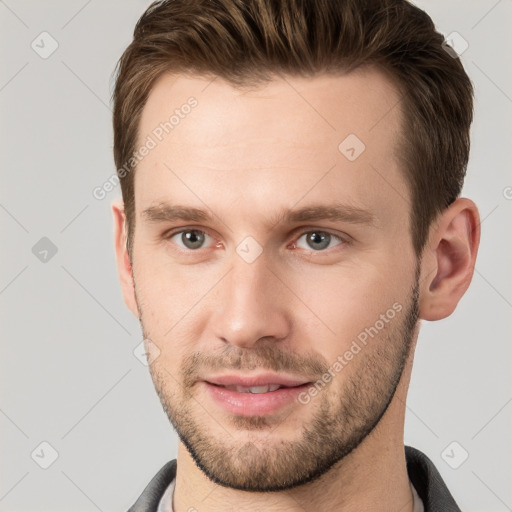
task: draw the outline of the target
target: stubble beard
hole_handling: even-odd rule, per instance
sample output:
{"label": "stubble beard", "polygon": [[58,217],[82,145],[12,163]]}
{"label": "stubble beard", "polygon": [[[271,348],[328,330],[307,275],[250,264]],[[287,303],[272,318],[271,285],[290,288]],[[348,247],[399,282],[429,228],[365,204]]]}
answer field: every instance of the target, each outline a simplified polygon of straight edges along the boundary
{"label": "stubble beard", "polygon": [[[151,365],[150,370],[154,385],[164,410],[182,442],[197,465],[210,480],[224,487],[253,492],[269,492],[287,490],[316,480],[360,445],[379,423],[392,400],[406,364],[414,338],[414,333],[419,314],[419,273],[417,268],[415,282],[403,318],[394,318],[377,339],[371,340],[342,371],[346,373],[342,389],[333,390],[336,378],[310,402],[315,407],[312,419],[303,423],[299,439],[272,441],[272,434],[279,431],[279,425],[267,417],[230,416],[224,432],[220,424],[227,421],[219,417],[210,417],[194,396],[194,383],[199,372],[207,368],[247,370],[262,368],[299,374],[314,369],[319,375],[330,366],[321,360],[307,361],[297,359],[294,355],[282,352],[275,343],[244,350],[236,348],[217,358],[195,353],[185,359],[181,367],[179,385],[159,363]],[[227,433],[235,428],[248,434],[236,439]],[[216,436],[209,431],[209,425],[222,434]],[[265,438],[253,435],[258,431],[266,436],[266,441],[258,442]],[[141,320],[143,334],[147,337]]]}

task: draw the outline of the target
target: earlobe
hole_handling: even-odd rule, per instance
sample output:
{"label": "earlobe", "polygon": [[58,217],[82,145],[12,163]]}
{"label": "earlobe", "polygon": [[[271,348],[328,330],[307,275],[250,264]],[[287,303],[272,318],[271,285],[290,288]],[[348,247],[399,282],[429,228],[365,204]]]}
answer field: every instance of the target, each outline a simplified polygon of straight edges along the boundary
{"label": "earlobe", "polygon": [[135,296],[135,289],[133,275],[132,263],[129,256],[127,248],[127,232],[126,219],[124,211],[124,206],[121,200],[112,202],[112,209],[114,225],[114,242],[118,272],[122,290],[124,302],[136,317],[139,318],[139,313]]}
{"label": "earlobe", "polygon": [[458,303],[468,288],[472,278],[480,239],[480,220],[477,207],[470,199],[460,198],[454,202],[440,215],[437,225],[433,228],[422,258],[420,317],[426,320],[438,320],[446,317],[453,313]]}

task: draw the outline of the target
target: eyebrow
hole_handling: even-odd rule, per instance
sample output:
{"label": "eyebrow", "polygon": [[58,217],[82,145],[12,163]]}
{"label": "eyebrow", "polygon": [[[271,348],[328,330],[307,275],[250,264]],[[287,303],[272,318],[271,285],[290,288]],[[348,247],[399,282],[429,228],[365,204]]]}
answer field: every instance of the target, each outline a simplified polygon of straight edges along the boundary
{"label": "eyebrow", "polygon": [[[269,223],[272,225],[285,222],[290,224],[294,223],[327,220],[338,222],[344,222],[371,226],[375,226],[375,218],[374,214],[367,210],[350,205],[338,204],[329,205],[322,204],[318,205],[312,205],[299,209],[285,210],[280,212],[271,219]],[[197,208],[180,205],[173,205],[166,203],[159,203],[143,210],[142,217],[149,222],[155,222],[174,221],[179,220],[193,222],[213,222],[214,217],[209,211]]]}

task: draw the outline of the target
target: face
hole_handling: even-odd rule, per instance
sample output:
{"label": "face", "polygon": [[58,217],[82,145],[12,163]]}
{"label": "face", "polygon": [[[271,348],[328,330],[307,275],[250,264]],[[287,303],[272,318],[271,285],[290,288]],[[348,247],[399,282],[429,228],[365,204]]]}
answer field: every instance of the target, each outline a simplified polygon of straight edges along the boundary
{"label": "face", "polygon": [[219,78],[210,83],[203,78],[165,75],[155,84],[142,114],[138,145],[152,146],[135,172],[135,222],[132,265],[135,292],[132,309],[140,318],[156,391],[168,416],[195,462],[211,480],[234,489],[269,491],[294,487],[319,477],[371,435],[393,397],[410,349],[418,313],[418,267],[409,230],[410,194],[396,155],[396,141],[402,127],[398,94],[388,80],[376,70],[363,70],[343,76],[320,76],[314,79],[279,78],[255,89],[237,90]]}

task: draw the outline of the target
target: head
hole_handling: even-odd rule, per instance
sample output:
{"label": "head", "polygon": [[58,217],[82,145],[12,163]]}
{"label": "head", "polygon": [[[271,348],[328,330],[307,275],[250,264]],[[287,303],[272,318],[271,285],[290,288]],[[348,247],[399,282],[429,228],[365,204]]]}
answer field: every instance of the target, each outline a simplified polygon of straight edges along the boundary
{"label": "head", "polygon": [[[319,477],[371,437],[386,416],[413,352],[419,319],[435,320],[449,316],[470,283],[479,239],[478,213],[472,201],[459,198],[469,154],[469,130],[472,118],[472,86],[460,62],[443,48],[443,39],[426,14],[406,1],[309,1],[178,0],[154,2],[138,22],[132,42],[119,60],[114,95],[114,155],[124,203],[114,207],[117,257],[125,302],[140,320],[151,361],[150,370],[163,407],[193,459],[209,478],[225,486],[254,491],[288,489]],[[288,382],[282,390],[263,392],[260,405],[235,404],[238,393],[226,387],[226,375],[269,380],[268,372]],[[279,406],[270,406],[272,393]]]}

